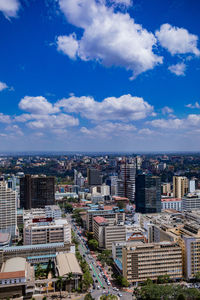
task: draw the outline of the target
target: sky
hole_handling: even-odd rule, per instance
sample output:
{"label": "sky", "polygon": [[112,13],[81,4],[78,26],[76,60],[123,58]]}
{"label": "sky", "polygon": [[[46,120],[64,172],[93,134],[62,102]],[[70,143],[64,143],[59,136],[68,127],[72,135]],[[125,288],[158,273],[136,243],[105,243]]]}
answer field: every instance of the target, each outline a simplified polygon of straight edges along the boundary
{"label": "sky", "polygon": [[176,151],[200,151],[200,1],[196,0],[39,0],[0,0],[0,151],[121,151],[125,152]]}

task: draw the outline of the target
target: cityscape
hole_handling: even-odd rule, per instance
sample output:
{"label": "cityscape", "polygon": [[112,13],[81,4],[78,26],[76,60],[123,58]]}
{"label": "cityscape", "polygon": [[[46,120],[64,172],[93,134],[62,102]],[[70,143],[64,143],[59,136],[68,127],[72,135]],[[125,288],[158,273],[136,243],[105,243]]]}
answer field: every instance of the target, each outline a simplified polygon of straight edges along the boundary
{"label": "cityscape", "polygon": [[200,300],[200,91],[199,87],[200,57],[200,0],[0,0],[0,101],[1,105],[0,114],[0,300],[63,300]]}

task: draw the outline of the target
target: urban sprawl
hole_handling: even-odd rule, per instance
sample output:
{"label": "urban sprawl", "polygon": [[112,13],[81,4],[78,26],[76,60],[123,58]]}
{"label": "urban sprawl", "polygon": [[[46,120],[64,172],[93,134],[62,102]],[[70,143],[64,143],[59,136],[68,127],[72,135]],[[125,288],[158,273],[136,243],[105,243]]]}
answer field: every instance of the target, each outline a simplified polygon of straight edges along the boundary
{"label": "urban sprawl", "polygon": [[1,154],[0,159],[0,299],[54,299],[67,298],[88,300],[97,299],[105,300],[114,299],[200,299],[200,158],[199,154],[160,154],[130,155],[114,154],[24,155],[15,155],[9,156]]}

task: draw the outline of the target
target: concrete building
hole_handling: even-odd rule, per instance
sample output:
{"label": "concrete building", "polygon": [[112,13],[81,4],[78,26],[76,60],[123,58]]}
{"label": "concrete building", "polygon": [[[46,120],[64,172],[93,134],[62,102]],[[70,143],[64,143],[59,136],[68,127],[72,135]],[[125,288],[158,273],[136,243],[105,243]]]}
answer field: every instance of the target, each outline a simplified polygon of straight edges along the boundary
{"label": "concrete building", "polygon": [[176,198],[181,198],[186,194],[188,193],[188,179],[187,177],[177,176],[173,176],[173,197]]}
{"label": "concrete building", "polygon": [[178,211],[182,211],[182,199],[178,198],[162,198],[161,201],[161,208],[162,210],[171,209]]}
{"label": "concrete building", "polygon": [[7,187],[7,183],[3,181],[0,181],[0,232],[6,233],[10,233],[10,234],[13,238],[16,234],[17,220],[17,215],[16,192]]}
{"label": "concrete building", "polygon": [[87,169],[87,173],[88,185],[91,186],[97,186],[102,184],[102,178],[100,174],[100,171],[97,169],[93,168],[89,168]]}
{"label": "concrete building", "polygon": [[191,193],[189,194],[185,195],[187,196],[182,197],[182,209],[183,211],[187,211],[200,210],[200,193]]}
{"label": "concrete building", "polygon": [[152,280],[157,280],[158,276],[164,275],[168,274],[171,279],[177,280],[182,278],[182,250],[178,243],[172,242],[167,242],[148,244],[144,244],[140,242],[132,246],[127,246],[123,247],[122,254],[122,258],[123,276],[131,283],[138,283],[143,282],[149,278]]}
{"label": "concrete building", "polygon": [[93,218],[94,220],[94,238],[98,241],[99,247],[99,248],[103,248],[111,250],[112,248],[112,243],[116,241],[126,241],[126,227],[122,225],[109,225],[108,221],[104,218],[99,216]]}
{"label": "concrete building", "polygon": [[38,244],[55,243],[64,242],[71,243],[71,227],[65,219],[57,219],[53,221],[51,218],[46,218],[42,219],[34,219],[31,221],[25,223],[24,228],[24,245],[33,245]]}
{"label": "concrete building", "polygon": [[4,262],[1,268],[0,277],[0,299],[4,299],[9,297],[18,297],[27,296],[31,297],[34,291],[34,267],[31,267],[29,263],[27,262],[25,258],[18,257],[14,257]]}
{"label": "concrete building", "polygon": [[45,206],[45,214],[46,218],[59,219],[61,219],[62,215],[62,213],[60,207],[57,205],[52,205],[48,206]]}
{"label": "concrete building", "polygon": [[0,248],[0,266],[7,260],[14,257],[21,257],[26,258],[28,262],[32,263],[43,262],[48,262],[50,258],[51,260],[55,259],[58,252],[70,252],[75,253],[75,246],[69,243],[51,243],[47,244],[38,244],[34,245],[18,246],[4,247]]}
{"label": "concrete building", "polygon": [[53,205],[55,202],[55,179],[54,177],[38,176],[25,175],[24,177],[20,178],[20,204],[21,208],[27,209],[36,208],[41,208],[46,206],[44,205]]}
{"label": "concrete building", "polygon": [[108,222],[110,224],[117,224],[125,221],[125,214],[123,210],[121,212],[118,207],[114,207],[110,206],[109,207],[105,206],[103,207],[99,207],[96,209],[90,209],[87,211],[86,218],[86,229],[91,232],[93,231],[93,217],[97,216],[101,216],[105,218]]}
{"label": "concrete building", "polygon": [[161,186],[161,194],[166,196],[170,196],[172,192],[171,185],[171,183],[162,183]]}

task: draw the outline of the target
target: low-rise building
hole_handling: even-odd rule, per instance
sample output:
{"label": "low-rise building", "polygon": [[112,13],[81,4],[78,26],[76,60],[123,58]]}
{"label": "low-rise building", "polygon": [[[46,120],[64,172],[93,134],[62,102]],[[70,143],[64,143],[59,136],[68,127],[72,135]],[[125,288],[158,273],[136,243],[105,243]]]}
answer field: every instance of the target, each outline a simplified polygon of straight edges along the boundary
{"label": "low-rise building", "polygon": [[24,228],[24,245],[44,244],[49,243],[66,242],[71,243],[71,227],[68,223],[66,219],[59,219],[53,220],[50,218],[46,218],[42,219],[34,219],[31,221],[25,223]]}
{"label": "low-rise building", "polygon": [[162,210],[167,210],[172,209],[178,211],[182,211],[182,199],[176,198],[162,198],[161,201],[161,210],[164,211]]}
{"label": "low-rise building", "polygon": [[3,299],[13,297],[30,296],[30,298],[34,291],[34,267],[31,267],[29,263],[27,262],[25,258],[19,257],[15,257],[8,260],[2,265],[0,275],[0,299]]}

